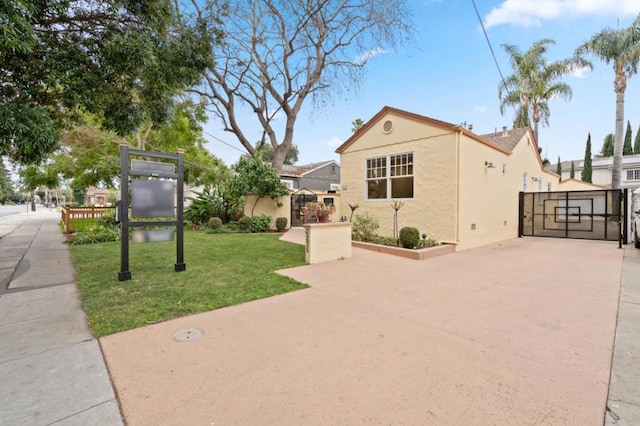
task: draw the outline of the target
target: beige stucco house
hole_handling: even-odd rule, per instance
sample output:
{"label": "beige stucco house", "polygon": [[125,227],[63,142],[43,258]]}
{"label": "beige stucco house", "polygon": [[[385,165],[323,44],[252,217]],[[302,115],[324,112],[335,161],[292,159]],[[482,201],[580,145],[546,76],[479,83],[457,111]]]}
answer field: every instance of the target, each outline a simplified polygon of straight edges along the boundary
{"label": "beige stucco house", "polygon": [[393,200],[403,201],[404,205],[398,212],[399,227],[413,226],[423,233],[442,242],[457,244],[457,250],[466,249],[518,236],[519,192],[558,191],[559,176],[544,169],[532,131],[528,128],[501,131],[486,135],[477,135],[467,128],[386,106],[335,151],[341,155],[341,216],[350,216],[348,204],[359,205],[356,214],[369,212],[379,219],[379,234],[393,236]]}

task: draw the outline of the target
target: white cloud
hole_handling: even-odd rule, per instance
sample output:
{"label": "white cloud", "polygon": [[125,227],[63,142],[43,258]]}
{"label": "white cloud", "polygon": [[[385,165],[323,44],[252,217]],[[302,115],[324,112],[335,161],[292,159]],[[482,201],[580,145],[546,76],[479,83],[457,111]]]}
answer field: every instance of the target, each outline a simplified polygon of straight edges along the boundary
{"label": "white cloud", "polygon": [[368,61],[376,56],[388,53],[389,52],[381,47],[377,47],[367,52],[365,52],[357,56],[354,61],[359,64],[362,64]]}
{"label": "white cloud", "polygon": [[587,67],[582,67],[584,68],[580,68],[573,71],[570,75],[577,78],[586,78],[586,77],[585,73],[591,70]]}
{"label": "white cloud", "polygon": [[495,8],[484,18],[485,28],[505,24],[527,27],[541,25],[543,21],[571,17],[603,15],[624,16],[633,16],[640,13],[640,1],[636,0],[505,0],[501,5]]}
{"label": "white cloud", "polygon": [[481,113],[486,113],[487,109],[487,106],[483,105],[478,106],[474,107],[474,111]]}
{"label": "white cloud", "polygon": [[330,140],[326,142],[325,143],[326,146],[331,148],[336,147],[342,144],[342,140],[340,138],[336,137],[335,137]]}

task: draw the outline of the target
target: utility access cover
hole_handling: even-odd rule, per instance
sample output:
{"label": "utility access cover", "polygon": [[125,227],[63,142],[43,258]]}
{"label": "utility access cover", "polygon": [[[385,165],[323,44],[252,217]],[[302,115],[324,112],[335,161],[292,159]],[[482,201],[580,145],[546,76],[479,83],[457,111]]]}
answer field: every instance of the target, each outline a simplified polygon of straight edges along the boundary
{"label": "utility access cover", "polygon": [[177,342],[186,342],[193,341],[198,339],[204,335],[204,330],[196,328],[191,329],[186,329],[178,332],[173,335],[173,340]]}

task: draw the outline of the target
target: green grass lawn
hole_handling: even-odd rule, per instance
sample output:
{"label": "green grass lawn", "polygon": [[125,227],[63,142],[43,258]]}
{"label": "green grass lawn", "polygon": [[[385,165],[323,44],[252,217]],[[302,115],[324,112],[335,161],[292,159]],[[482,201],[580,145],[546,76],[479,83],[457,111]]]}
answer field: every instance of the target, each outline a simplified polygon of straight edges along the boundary
{"label": "green grass lawn", "polygon": [[280,234],[207,234],[200,231],[186,231],[184,240],[186,272],[174,272],[176,257],[175,241],[140,244],[130,244],[130,269],[133,280],[120,282],[117,277],[120,267],[120,242],[70,246],[84,308],[94,335],[98,337],[182,316],[211,310],[300,289],[306,286],[286,277],[275,274],[275,270],[304,265],[304,246],[278,241]]}

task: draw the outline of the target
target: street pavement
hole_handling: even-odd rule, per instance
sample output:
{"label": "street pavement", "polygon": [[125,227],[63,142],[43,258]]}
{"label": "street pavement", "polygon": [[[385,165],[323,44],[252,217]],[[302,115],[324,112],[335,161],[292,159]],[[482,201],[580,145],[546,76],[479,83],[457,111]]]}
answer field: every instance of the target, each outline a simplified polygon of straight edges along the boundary
{"label": "street pavement", "polygon": [[[100,346],[89,330],[79,297],[69,253],[58,225],[61,213],[38,206],[36,212],[21,212],[0,217],[0,425],[122,425],[123,421]],[[640,425],[640,273],[640,251],[630,245],[625,248],[621,267],[615,343],[611,357],[611,371],[606,412],[596,424],[617,425]],[[248,310],[249,314],[235,318],[230,325],[216,320],[212,326],[219,332],[232,326],[225,340],[213,343],[212,350],[222,350],[231,343],[239,324],[251,328],[252,312],[258,308],[260,322],[266,319],[259,306],[275,305],[275,312],[281,313],[284,305],[295,311],[297,302],[290,306],[293,299],[310,297],[312,293],[304,291],[221,310],[213,316],[219,320]],[[129,347],[113,347],[120,335],[108,336],[105,340],[120,357],[110,360],[116,365],[138,358],[149,348],[137,353],[139,335],[152,336],[158,328],[175,326],[160,324],[124,333],[132,337]],[[247,367],[267,363],[266,354],[289,346],[304,351],[296,342],[305,339],[304,335],[281,334],[274,330],[280,343],[276,347],[260,346],[260,353],[238,352],[247,358]],[[199,407],[209,411],[209,402],[195,403],[205,396],[204,389],[190,389],[190,383],[196,386],[198,376],[224,373],[197,369],[193,382],[185,379],[175,382],[186,388],[186,393],[175,393],[176,389],[166,389],[170,395],[193,396],[187,401],[186,414],[192,414]],[[395,294],[388,293],[371,312],[362,304],[350,306],[351,297],[340,301],[349,305],[340,318],[347,322],[367,311],[372,315],[394,308],[402,294],[401,285]],[[157,415],[168,408],[147,400],[143,414],[134,407],[128,407],[137,413],[127,420],[128,424],[148,424],[148,419],[156,419],[155,424],[164,424],[167,419]],[[373,390],[370,401],[360,400],[365,394],[354,393],[354,406],[338,408],[345,412],[365,407],[372,415],[384,408],[371,405],[381,394]],[[212,362],[210,353],[203,353],[204,358],[198,358],[190,346],[177,346],[192,363],[171,364],[171,368],[195,366]],[[316,273],[317,265],[292,270],[291,275],[310,273],[326,282],[315,288],[325,299],[334,289],[326,281],[328,276]],[[244,396],[237,395],[238,412],[246,419],[257,409],[258,400],[243,406]],[[158,381],[158,377],[145,375],[144,371],[132,371],[135,385]],[[463,354],[457,352],[442,365],[449,363],[471,373],[471,366],[458,361]],[[158,351],[154,357],[145,357],[145,371],[154,371],[154,363],[161,367],[162,359]],[[438,423],[435,419],[415,418],[411,421],[398,411],[397,416],[413,424]],[[235,357],[224,367],[232,371],[241,367],[244,358]],[[242,384],[233,375],[219,386],[240,388]],[[206,313],[176,321],[185,325],[211,315]],[[343,353],[353,358],[353,368],[360,368],[363,355]],[[268,388],[269,384],[250,382],[245,390]],[[392,324],[381,322],[380,327],[387,327],[389,338],[397,333]],[[255,335],[259,344],[270,330],[257,327],[262,331]],[[308,333],[321,327],[321,323],[312,323],[302,332]],[[332,395],[318,395],[314,399],[318,405]],[[561,364],[547,368],[563,376]],[[336,413],[327,411],[314,418],[331,418]],[[326,326],[336,321],[319,313]],[[272,377],[274,383],[287,379],[281,373]],[[120,392],[131,398],[131,388],[121,387]],[[361,419],[373,424],[381,419],[369,416]],[[605,391],[608,365],[601,365],[603,372]],[[330,389],[329,373],[320,381]],[[313,418],[300,418],[298,424],[309,424]],[[419,411],[409,400],[395,401],[407,405]],[[470,250],[463,257],[471,262],[474,254]],[[316,308],[310,307],[301,318],[307,318]],[[343,384],[346,390],[358,384],[352,381]],[[482,406],[483,395],[476,395],[478,406]],[[613,343],[600,342],[600,351]],[[394,355],[394,347],[390,346],[385,356]],[[325,348],[331,352],[337,350],[332,343]],[[554,349],[541,347],[532,349],[537,352]],[[330,342],[317,340],[308,347]],[[564,402],[548,402],[558,408]],[[375,363],[374,359],[364,357],[364,362]],[[394,414],[387,411],[385,419],[393,418]],[[119,378],[122,383],[129,383],[126,376]],[[307,356],[320,355],[311,349]],[[322,309],[328,309],[337,302],[333,301]],[[348,331],[336,323],[336,330]],[[415,346],[421,342],[402,341]],[[371,378],[354,376],[356,381]],[[432,351],[438,352],[445,349],[432,347]],[[591,392],[586,387],[576,392]],[[355,287],[362,285],[353,277]],[[543,424],[554,423],[549,417]],[[378,262],[388,262],[377,255]],[[435,401],[445,397],[433,395]],[[292,402],[295,395],[289,395],[288,400]],[[300,376],[291,376],[295,383]],[[359,298],[354,292],[352,302]],[[310,367],[317,369],[322,365],[316,364]],[[391,380],[394,387],[401,384]],[[453,407],[435,407],[441,410]]]}
{"label": "street pavement", "polygon": [[60,213],[37,205],[36,212],[23,212],[0,217],[0,425],[104,425],[109,426],[123,424],[113,389],[98,342],[93,338],[81,305],[69,252],[59,227]]}

